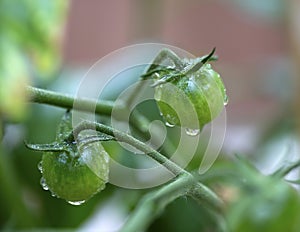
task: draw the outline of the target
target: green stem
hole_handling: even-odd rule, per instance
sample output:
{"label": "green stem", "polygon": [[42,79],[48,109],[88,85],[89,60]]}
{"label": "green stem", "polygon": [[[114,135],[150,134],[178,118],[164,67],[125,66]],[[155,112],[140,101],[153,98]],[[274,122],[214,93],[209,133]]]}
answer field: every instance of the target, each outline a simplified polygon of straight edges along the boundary
{"label": "green stem", "polygon": [[[74,141],[80,131],[87,129],[94,129],[98,131],[114,137],[120,142],[124,142],[138,149],[165,167],[176,176],[178,176],[176,180],[163,187],[157,191],[147,195],[127,222],[122,231],[140,231],[146,228],[164,208],[169,203],[178,197],[184,195],[189,195],[205,206],[210,207],[215,212],[220,212],[223,207],[222,201],[217,197],[215,193],[205,186],[197,181],[191,174],[183,169],[175,163],[171,161],[160,153],[133,137],[123,132],[102,124],[94,122],[88,122],[84,121],[78,125],[68,137],[68,141]],[[27,86],[27,89],[30,101],[40,103],[72,109],[75,100],[72,96]],[[76,99],[80,108],[76,110],[91,111],[92,107],[96,105],[95,113],[109,116],[111,114],[114,103],[109,101],[98,101],[87,99]],[[133,117],[136,128],[143,126],[144,129],[148,129],[145,126],[146,118],[140,117],[137,112]]]}
{"label": "green stem", "polygon": [[273,173],[272,176],[277,176],[275,177],[283,178],[292,171],[300,166],[300,160],[299,160],[292,162],[282,167],[278,170]]}
{"label": "green stem", "polygon": [[[75,110],[88,111],[94,110],[94,112],[98,114],[110,116],[113,108],[114,106],[114,102],[112,101],[102,101],[104,100],[99,101],[92,99],[83,98],[81,99],[75,99],[73,96],[42,89],[37,88],[30,86],[27,87],[27,91],[29,98],[29,100],[33,102],[51,105],[65,108],[70,109],[72,109],[75,101],[76,100],[77,105],[76,103],[77,109]],[[95,108],[92,107],[95,106]]]}
{"label": "green stem", "polygon": [[143,152],[150,157],[156,161],[164,166],[175,175],[176,175],[184,173],[189,175],[191,175],[179,166],[161,154],[154,149],[148,146],[142,142],[126,133],[120,131],[108,126],[95,122],[84,121],[77,126],[76,127],[70,135],[68,139],[68,141],[74,141],[78,134],[83,130],[90,129],[94,129],[105,134],[115,137],[119,142],[124,142],[134,147]]}
{"label": "green stem", "polygon": [[[27,88],[27,92],[29,99],[29,101],[37,103],[46,104],[50,105],[64,108],[69,109],[73,109],[74,103],[76,100],[76,110],[84,111],[106,116],[111,116],[112,111],[114,107],[114,101],[109,101],[101,100],[97,101],[96,99],[80,98],[76,98],[73,96],[61,93],[56,92],[28,86]],[[148,120],[144,116],[137,112],[134,112],[130,118],[129,121],[133,127],[143,134],[148,134],[148,130],[147,125]],[[120,112],[125,109],[119,107]]]}
{"label": "green stem", "polygon": [[[179,69],[181,69],[183,68],[183,64],[181,60],[174,52],[169,49],[165,48],[166,49],[162,49],[154,59],[149,67],[148,67],[146,72],[144,73],[147,73],[159,66],[163,63],[163,61],[168,59],[173,62],[175,66]],[[145,83],[142,78],[135,87],[134,91],[132,91],[132,93],[125,101],[125,102],[127,106],[131,106],[135,98],[135,96],[143,90]]]}
{"label": "green stem", "polygon": [[[158,190],[147,194],[136,208],[124,225],[120,232],[145,231],[150,224],[160,215],[166,206],[177,198],[181,196],[187,195],[191,196],[198,201],[202,205],[209,206],[209,209],[212,209],[215,214],[222,211],[223,204],[213,192],[205,186],[200,183],[195,183],[195,179],[190,175],[186,175],[184,174],[179,176],[176,180],[164,186]],[[219,217],[222,214],[218,214]]]}
{"label": "green stem", "polygon": [[202,205],[212,210],[216,215],[223,210],[223,203],[214,192],[204,185],[200,183],[188,172],[152,148],[142,142],[127,134],[100,123],[84,121],[77,126],[69,136],[67,140],[70,141],[74,141],[77,136],[82,130],[93,129],[107,135],[114,136],[118,141],[126,143],[134,147],[143,152],[162,165],[175,175],[178,176],[176,180],[166,185],[157,191],[147,194],[126,223],[122,231],[143,231],[160,213],[165,207],[168,204],[177,198],[184,195],[188,195],[197,200]]}
{"label": "green stem", "polygon": [[193,182],[193,178],[190,176],[183,175],[178,177],[175,181],[164,186],[158,190],[154,192],[148,193],[140,202],[133,213],[130,216],[121,230],[123,232],[146,231],[147,228],[154,220],[163,210],[165,206],[177,198],[186,194],[186,186],[191,184]]}

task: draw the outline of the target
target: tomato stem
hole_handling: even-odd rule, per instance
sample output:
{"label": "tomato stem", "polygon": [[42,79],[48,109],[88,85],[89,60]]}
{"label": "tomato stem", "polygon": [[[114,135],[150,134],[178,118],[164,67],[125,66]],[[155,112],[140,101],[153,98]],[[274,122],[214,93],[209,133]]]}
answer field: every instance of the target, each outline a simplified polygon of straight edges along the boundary
{"label": "tomato stem", "polygon": [[77,136],[82,130],[93,129],[102,133],[106,134],[115,138],[120,142],[124,142],[134,147],[143,152],[150,157],[167,168],[170,172],[176,176],[183,173],[191,175],[179,166],[164,156],[154,149],[148,146],[142,142],[135,138],[130,135],[115,129],[109,126],[98,123],[96,122],[84,121],[79,124],[79,125],[75,127],[73,131],[69,136],[67,140],[68,142],[73,141],[74,141]]}
{"label": "tomato stem", "polygon": [[222,222],[222,226],[221,224],[222,231],[227,231],[224,218],[220,213],[222,210],[223,204],[217,196],[212,191],[202,184],[198,182],[190,175],[183,174],[178,176],[176,180],[167,184],[158,190],[151,192],[144,196],[140,203],[135,210],[130,216],[120,231],[122,232],[141,231],[146,231],[147,227],[153,222],[156,217],[158,217],[165,207],[176,199],[181,196],[189,195],[193,198],[203,206],[208,206],[208,210],[213,209],[213,214],[218,220],[218,222]]}
{"label": "tomato stem", "polygon": [[[84,111],[99,114],[97,115],[111,116],[112,111],[114,107],[119,107],[114,105],[114,101],[99,100],[95,99],[85,98],[77,98],[73,96],[66,94],[56,92],[42,89],[30,86],[27,86],[26,91],[27,89],[27,94],[29,98],[29,101],[37,103],[46,104],[50,105],[64,108],[69,109],[74,109],[74,103],[76,100],[76,106],[75,110]],[[149,134],[146,126],[148,124],[148,120],[142,115],[138,112],[133,112],[129,120],[130,120],[131,125],[143,134]]]}
{"label": "tomato stem", "polygon": [[[29,96],[29,100],[33,102],[51,105],[54,106],[62,107],[68,109],[72,109],[74,105],[75,99],[76,98],[70,95],[69,95],[56,92],[42,89],[30,86],[27,87],[27,92]],[[76,108],[76,110],[87,111],[93,110],[98,114],[110,116],[114,103],[113,101],[102,101],[104,100],[99,101],[92,99],[83,98],[79,99],[76,99],[77,104],[76,105],[76,106],[81,108]],[[96,107],[95,109],[91,109],[94,104]]]}
{"label": "tomato stem", "polygon": [[156,218],[166,205],[181,196],[186,195],[196,199],[197,202],[213,211],[213,215],[219,218],[223,218],[221,214],[223,207],[223,202],[214,192],[200,182],[191,174],[167,158],[157,151],[130,135],[115,129],[109,126],[95,122],[83,121],[75,127],[73,131],[66,140],[70,141],[74,141],[78,134],[83,130],[92,129],[110,136],[114,136],[117,141],[126,143],[138,149],[162,165],[177,177],[174,181],[167,184],[158,190],[154,192],[147,194],[130,217],[121,231],[142,231]]}

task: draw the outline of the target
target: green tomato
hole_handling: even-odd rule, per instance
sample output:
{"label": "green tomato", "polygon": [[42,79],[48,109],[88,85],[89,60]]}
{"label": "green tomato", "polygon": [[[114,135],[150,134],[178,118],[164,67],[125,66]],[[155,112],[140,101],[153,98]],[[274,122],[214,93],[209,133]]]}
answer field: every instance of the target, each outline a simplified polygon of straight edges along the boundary
{"label": "green tomato", "polygon": [[88,199],[92,196],[105,188],[105,184],[108,182],[109,166],[109,156],[104,149],[100,142],[94,142],[92,143],[88,143],[81,146],[74,152],[67,151],[57,152],[44,152],[41,163],[42,181],[41,180],[44,189],[49,189],[53,195],[66,200],[72,204],[79,205]]}
{"label": "green tomato", "polygon": [[219,74],[212,69],[210,64],[204,64],[198,71],[176,78],[170,82],[161,84],[155,87],[155,98],[161,113],[168,125],[176,125],[192,129],[202,129],[204,125],[208,123],[219,115],[223,108],[227,103],[227,97],[225,88]]}

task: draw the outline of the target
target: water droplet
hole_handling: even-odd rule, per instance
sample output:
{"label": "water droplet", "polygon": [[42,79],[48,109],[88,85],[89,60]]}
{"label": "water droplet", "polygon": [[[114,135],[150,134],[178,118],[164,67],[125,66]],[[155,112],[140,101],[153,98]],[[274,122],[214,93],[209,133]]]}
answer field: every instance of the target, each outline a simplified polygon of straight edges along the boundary
{"label": "water droplet", "polygon": [[226,106],[227,105],[229,100],[228,101],[228,97],[229,96],[225,95],[224,100],[224,106]]}
{"label": "water droplet", "polygon": [[175,126],[175,125],[168,122],[165,122],[165,124],[166,126],[171,128]]}
{"label": "water droplet", "polygon": [[42,162],[41,160],[38,164],[38,170],[41,172],[39,173],[43,173]]}
{"label": "water droplet", "polygon": [[160,78],[160,74],[156,72],[155,74],[154,72],[154,78],[159,79]]}
{"label": "water droplet", "polygon": [[186,128],[185,131],[186,129],[186,134],[190,136],[196,136],[200,133],[200,129],[194,129]]}
{"label": "water droplet", "polygon": [[85,200],[81,201],[66,201],[70,204],[73,205],[78,206],[86,202],[85,201]]}
{"label": "water droplet", "polygon": [[45,179],[43,177],[40,179],[40,183],[43,189],[47,191],[48,189],[49,191],[49,188],[46,183]]}

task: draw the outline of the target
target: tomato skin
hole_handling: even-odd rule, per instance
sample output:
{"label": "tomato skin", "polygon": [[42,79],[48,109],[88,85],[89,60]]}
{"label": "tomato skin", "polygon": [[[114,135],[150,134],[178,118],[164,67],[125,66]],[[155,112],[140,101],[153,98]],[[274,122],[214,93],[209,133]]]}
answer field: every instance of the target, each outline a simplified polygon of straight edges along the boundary
{"label": "tomato skin", "polygon": [[219,115],[227,101],[226,91],[219,74],[212,69],[210,64],[204,64],[198,71],[178,78],[170,82],[159,85],[155,87],[155,98],[162,115],[168,124],[176,125],[193,129],[199,129]]}
{"label": "tomato skin", "polygon": [[42,172],[45,183],[53,195],[71,202],[85,201],[95,194],[104,189],[105,185],[108,180],[109,164],[108,165],[109,159],[108,155],[105,151],[100,142],[97,142],[85,145],[75,153],[66,151],[62,152],[44,152],[42,159]]}

